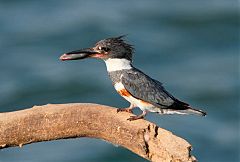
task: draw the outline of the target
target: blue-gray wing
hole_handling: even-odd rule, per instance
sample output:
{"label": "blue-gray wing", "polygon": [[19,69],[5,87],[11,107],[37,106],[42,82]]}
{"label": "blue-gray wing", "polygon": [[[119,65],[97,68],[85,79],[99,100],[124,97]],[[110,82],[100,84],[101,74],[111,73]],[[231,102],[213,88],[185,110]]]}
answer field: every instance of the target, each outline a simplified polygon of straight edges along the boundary
{"label": "blue-gray wing", "polygon": [[174,103],[174,97],[167,92],[159,81],[153,79],[136,69],[132,69],[134,70],[125,71],[121,77],[121,81],[127,91],[134,97],[150,103],[157,107],[164,108],[166,108],[170,106]]}

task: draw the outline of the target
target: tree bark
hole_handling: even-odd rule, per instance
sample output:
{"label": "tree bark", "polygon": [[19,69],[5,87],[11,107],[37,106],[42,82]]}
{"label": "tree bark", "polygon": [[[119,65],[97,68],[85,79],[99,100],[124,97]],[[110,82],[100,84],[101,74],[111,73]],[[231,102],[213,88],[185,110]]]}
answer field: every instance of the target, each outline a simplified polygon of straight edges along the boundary
{"label": "tree bark", "polygon": [[114,108],[107,106],[95,104],[49,104],[41,106],[35,106],[28,109],[12,112],[0,113],[0,149],[16,146],[22,147],[23,145],[37,142],[61,139],[83,137],[89,137],[102,139],[110,142],[114,144],[119,145],[128,149],[142,157],[151,161],[160,162],[191,162],[197,160],[190,153],[191,149],[191,145],[183,139],[174,135],[170,132],[161,128],[154,124],[145,120],[128,121],[127,118],[129,118],[132,114],[125,112],[121,112],[117,113],[116,108]]}

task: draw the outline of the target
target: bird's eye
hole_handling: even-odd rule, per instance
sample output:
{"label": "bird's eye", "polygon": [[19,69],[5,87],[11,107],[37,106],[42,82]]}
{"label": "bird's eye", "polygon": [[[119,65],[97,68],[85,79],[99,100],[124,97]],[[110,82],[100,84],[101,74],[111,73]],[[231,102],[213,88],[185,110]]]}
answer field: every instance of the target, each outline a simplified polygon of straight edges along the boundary
{"label": "bird's eye", "polygon": [[101,51],[102,50],[106,52],[110,51],[110,48],[106,47],[101,47]]}

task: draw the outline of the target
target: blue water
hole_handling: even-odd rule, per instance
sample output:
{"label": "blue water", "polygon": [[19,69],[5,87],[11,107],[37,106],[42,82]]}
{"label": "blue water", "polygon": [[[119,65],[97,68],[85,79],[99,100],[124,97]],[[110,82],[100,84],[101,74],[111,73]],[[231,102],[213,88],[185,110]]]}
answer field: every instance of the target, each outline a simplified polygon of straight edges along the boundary
{"label": "blue water", "polygon": [[[185,101],[208,112],[208,117],[188,116],[161,116],[154,114],[148,114],[147,119],[172,132],[188,140],[194,148],[192,154],[196,156],[199,161],[210,162],[239,162],[239,138],[239,90],[240,86],[239,77],[239,8],[236,0],[210,0],[194,1],[190,0],[148,1],[100,1],[96,0],[88,1],[40,0],[42,1],[16,0],[0,0],[0,112],[12,111],[26,108],[36,105],[51,103],[91,102],[120,107],[129,106],[114,90],[108,77],[104,63],[98,60],[89,59],[81,61],[63,62],[57,60],[62,53],[90,46],[100,39],[124,34],[128,34],[127,40],[135,46],[134,65],[151,76],[161,81],[172,94]],[[82,138],[78,139],[64,140],[27,145],[22,148],[11,148],[0,150],[0,162],[17,162],[22,161],[27,162],[54,161],[58,162],[71,161],[97,162],[102,161],[106,162],[141,161],[145,160],[122,148],[114,146],[101,140]]]}

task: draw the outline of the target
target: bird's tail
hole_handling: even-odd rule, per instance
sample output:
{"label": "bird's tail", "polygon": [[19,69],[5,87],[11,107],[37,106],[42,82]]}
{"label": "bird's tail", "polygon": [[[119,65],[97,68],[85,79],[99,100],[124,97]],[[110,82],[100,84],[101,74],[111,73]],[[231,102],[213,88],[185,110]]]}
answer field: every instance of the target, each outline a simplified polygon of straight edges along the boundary
{"label": "bird's tail", "polygon": [[206,116],[207,113],[203,111],[196,108],[192,108],[190,105],[184,102],[177,100],[175,100],[177,101],[168,108],[171,109],[175,111],[175,113],[182,114],[193,114],[202,116]]}
{"label": "bird's tail", "polygon": [[203,111],[198,109],[193,108],[192,109],[189,105],[188,108],[183,110],[177,110],[180,112],[186,114],[194,114],[202,116],[206,116],[207,114],[207,113]]}

